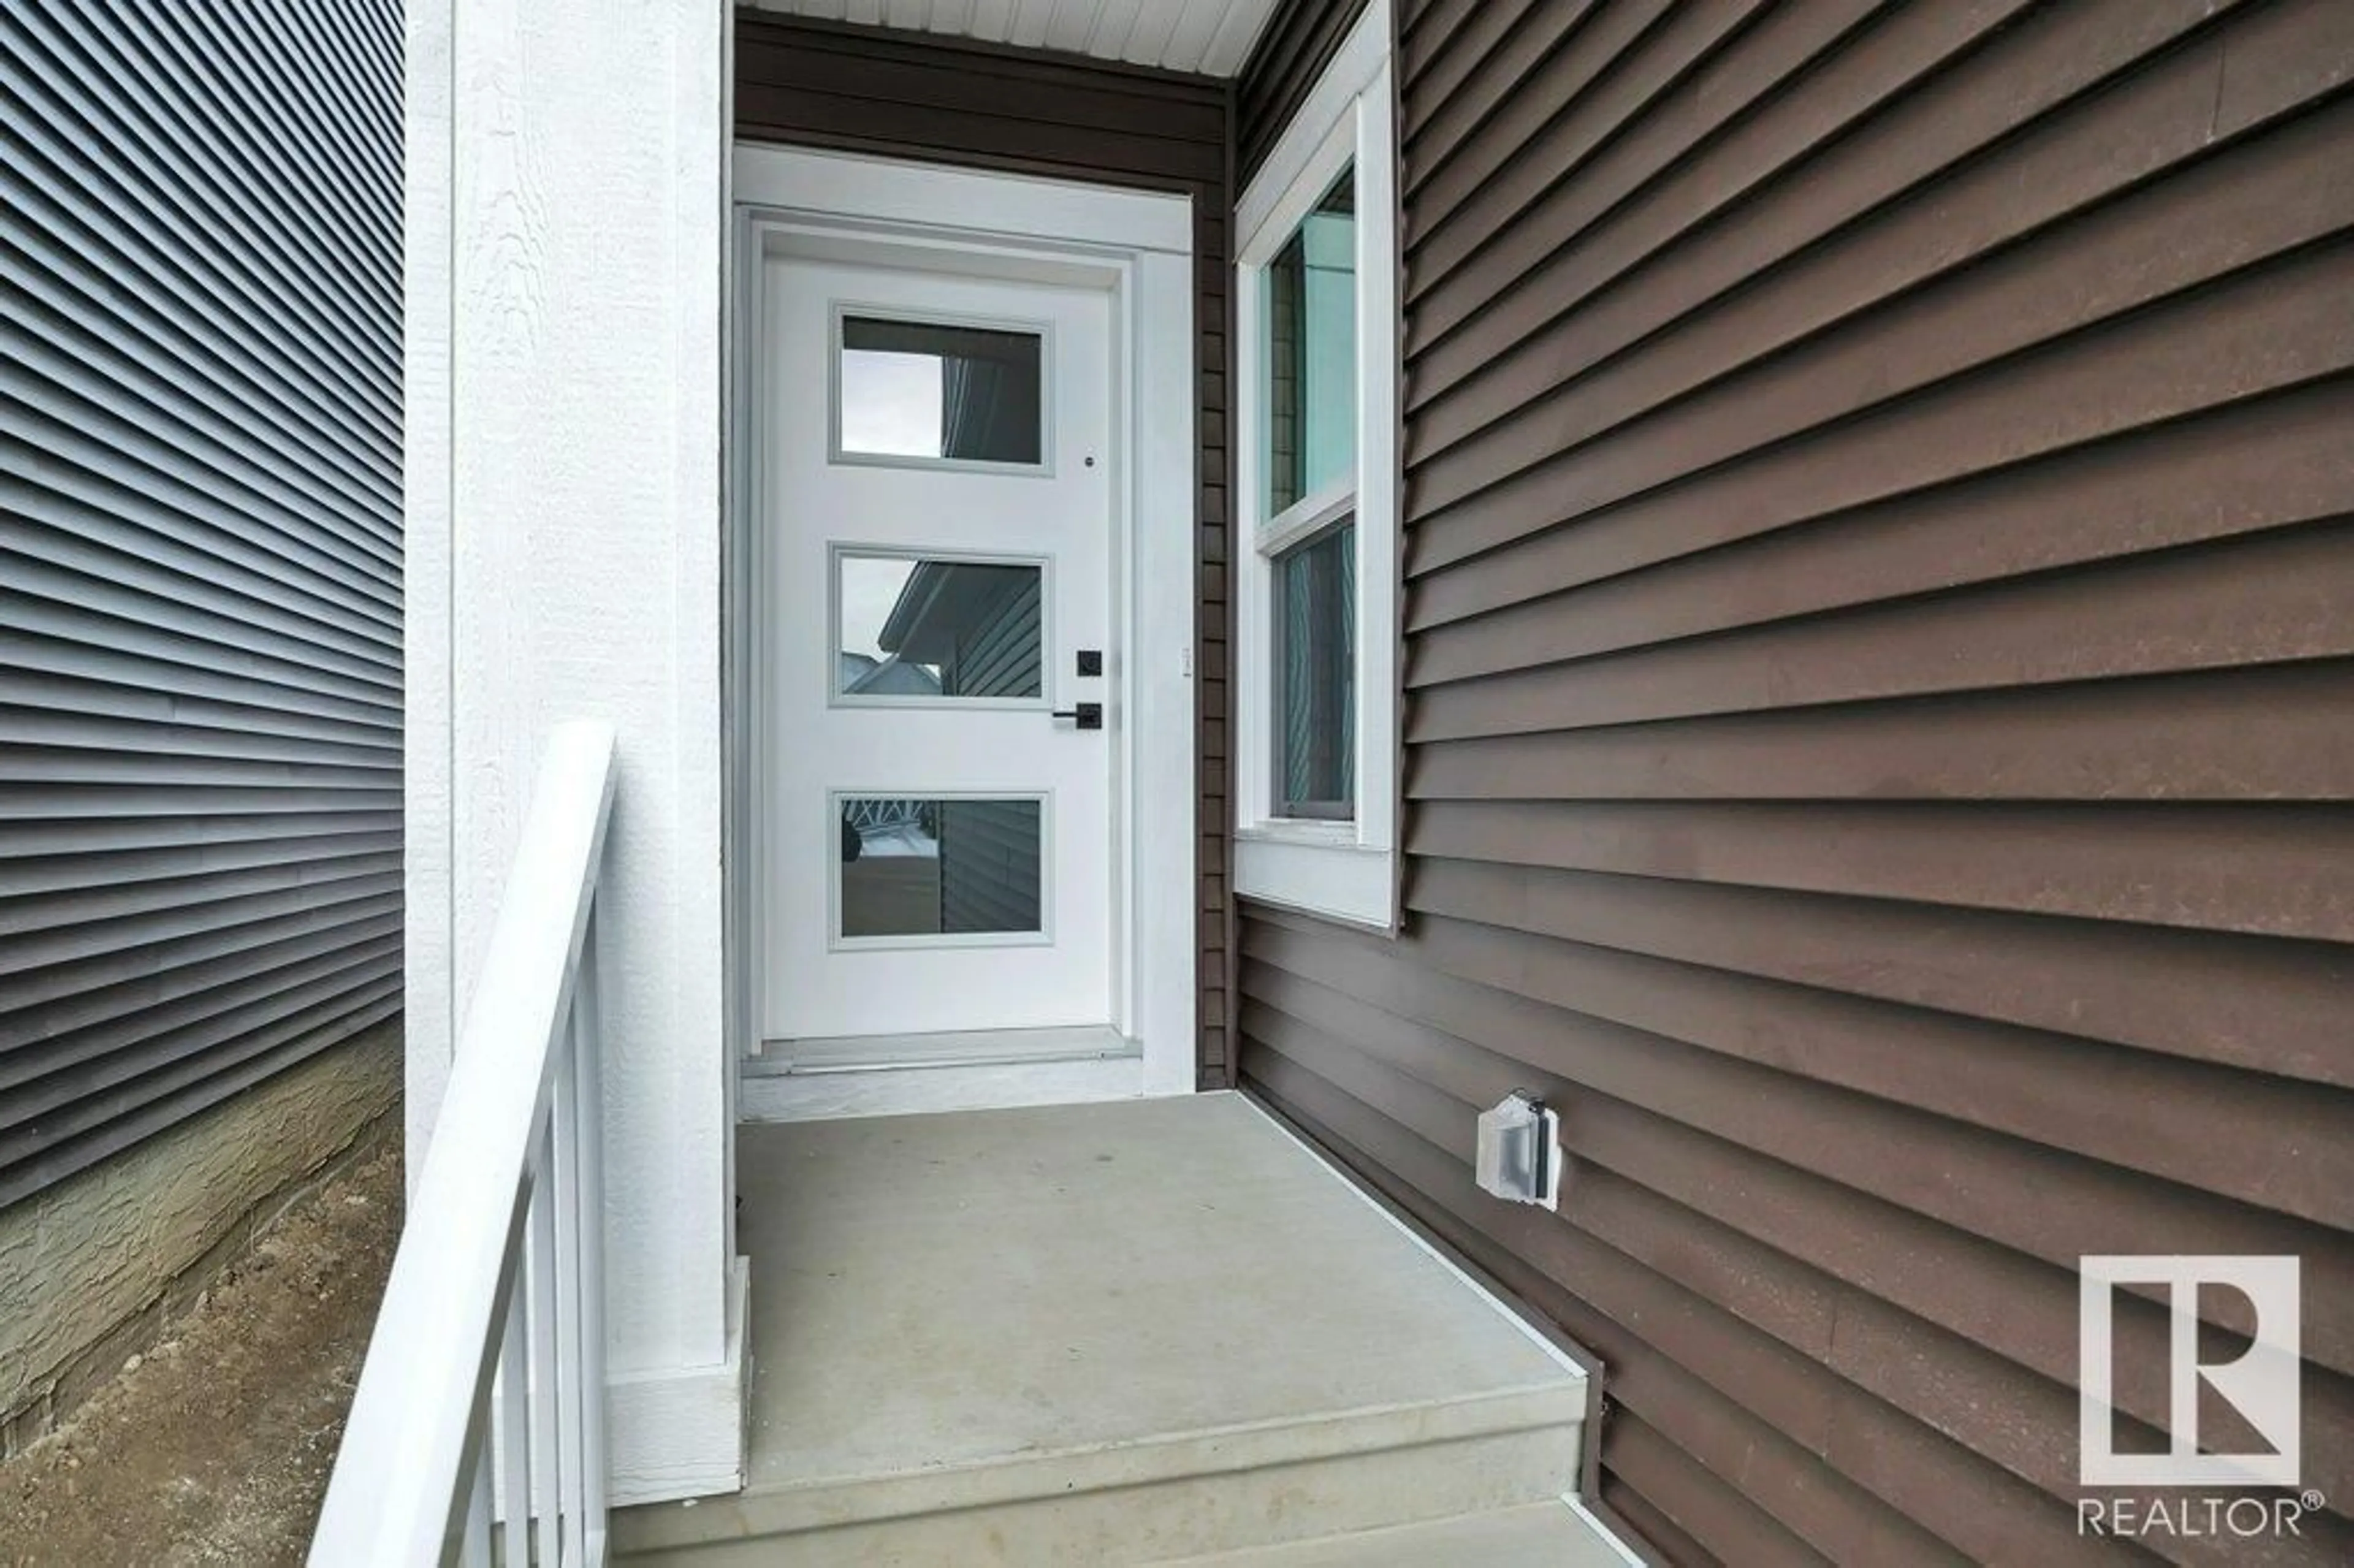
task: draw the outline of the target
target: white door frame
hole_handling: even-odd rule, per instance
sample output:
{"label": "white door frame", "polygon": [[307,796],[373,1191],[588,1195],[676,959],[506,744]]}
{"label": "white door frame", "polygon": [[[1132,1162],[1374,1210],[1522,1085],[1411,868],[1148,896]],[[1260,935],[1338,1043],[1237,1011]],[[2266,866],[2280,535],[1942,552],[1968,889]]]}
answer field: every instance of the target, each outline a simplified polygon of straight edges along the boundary
{"label": "white door frame", "polygon": [[1178,196],[794,148],[738,145],[733,162],[735,229],[726,642],[729,767],[734,776],[727,858],[735,972],[729,980],[739,1039],[750,1052],[760,1044],[759,967],[767,963],[766,721],[769,674],[762,527],[770,477],[751,433],[758,387],[748,350],[761,341],[767,257],[776,254],[1102,288],[1110,293],[1120,471],[1114,475],[1115,622],[1121,631],[1107,692],[1116,714],[1114,810],[1123,847],[1114,872],[1114,1025],[1141,1043],[1141,1058],[1072,1064],[1054,1074],[1033,1068],[926,1069],[865,1075],[855,1103],[862,1111],[1191,1092],[1196,1085],[1196,756],[1193,651],[1195,598],[1194,272],[1190,200]]}

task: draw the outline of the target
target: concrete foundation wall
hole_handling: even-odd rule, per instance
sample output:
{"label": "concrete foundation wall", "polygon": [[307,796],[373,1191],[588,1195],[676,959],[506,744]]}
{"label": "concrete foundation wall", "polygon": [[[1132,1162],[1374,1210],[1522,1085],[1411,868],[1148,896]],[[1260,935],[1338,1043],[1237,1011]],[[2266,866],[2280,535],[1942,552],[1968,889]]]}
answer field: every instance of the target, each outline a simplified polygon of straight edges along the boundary
{"label": "concrete foundation wall", "polygon": [[0,1213],[0,1457],[42,1435],[128,1357],[155,1341],[162,1329],[294,1200],[348,1159],[398,1133],[403,1036],[397,1022],[369,1031]]}

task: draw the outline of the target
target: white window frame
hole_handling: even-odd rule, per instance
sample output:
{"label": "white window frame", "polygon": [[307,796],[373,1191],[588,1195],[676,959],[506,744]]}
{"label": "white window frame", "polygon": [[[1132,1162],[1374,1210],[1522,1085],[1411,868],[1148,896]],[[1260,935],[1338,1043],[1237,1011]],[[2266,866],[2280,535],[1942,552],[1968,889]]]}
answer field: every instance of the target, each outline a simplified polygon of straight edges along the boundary
{"label": "white window frame", "polygon": [[[1396,250],[1396,163],[1389,0],[1372,0],[1243,195],[1237,207],[1236,331],[1239,532],[1248,546],[1235,551],[1236,681],[1235,881],[1240,895],[1390,933],[1397,929],[1399,561],[1399,316]],[[1355,476],[1269,516],[1258,433],[1265,418],[1261,332],[1265,270],[1305,217],[1350,164],[1355,164],[1357,384]],[[1352,488],[1355,534],[1355,810],[1353,821],[1281,817],[1275,789],[1274,558],[1347,510]]]}

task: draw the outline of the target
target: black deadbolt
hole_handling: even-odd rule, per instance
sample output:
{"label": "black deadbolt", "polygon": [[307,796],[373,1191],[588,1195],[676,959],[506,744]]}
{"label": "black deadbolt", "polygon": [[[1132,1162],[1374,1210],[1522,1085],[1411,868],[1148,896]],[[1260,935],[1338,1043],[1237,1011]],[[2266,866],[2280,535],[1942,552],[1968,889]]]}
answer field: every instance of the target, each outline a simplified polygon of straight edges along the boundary
{"label": "black deadbolt", "polygon": [[1079,676],[1089,677],[1100,676],[1103,672],[1103,655],[1101,650],[1083,649],[1076,652],[1076,673]]}

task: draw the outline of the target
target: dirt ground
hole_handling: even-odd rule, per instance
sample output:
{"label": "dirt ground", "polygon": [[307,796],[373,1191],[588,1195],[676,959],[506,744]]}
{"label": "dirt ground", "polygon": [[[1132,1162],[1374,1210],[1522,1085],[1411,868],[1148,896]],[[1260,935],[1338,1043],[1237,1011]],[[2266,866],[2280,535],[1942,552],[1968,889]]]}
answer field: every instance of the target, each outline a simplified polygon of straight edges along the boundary
{"label": "dirt ground", "polygon": [[301,1563],[329,1472],[398,1232],[402,1163],[396,1146],[342,1173],[284,1218],[144,1354],[72,1414],[66,1425],[0,1467],[0,1564],[90,1568],[230,1564],[244,1568]]}

